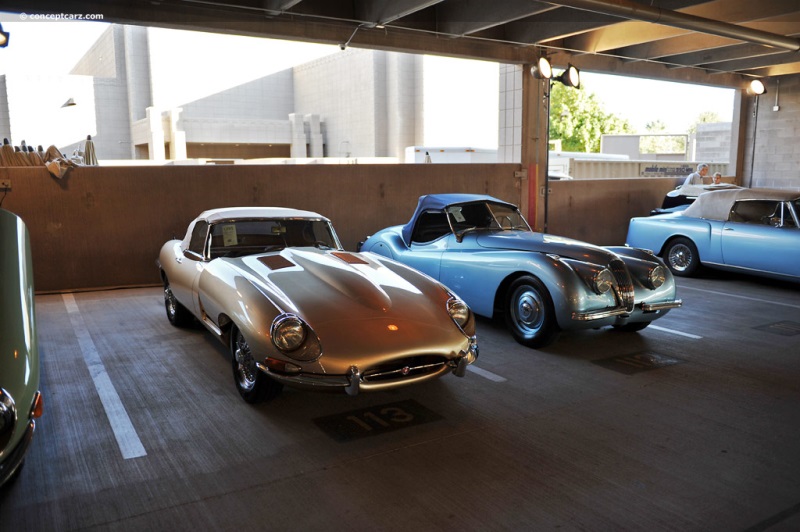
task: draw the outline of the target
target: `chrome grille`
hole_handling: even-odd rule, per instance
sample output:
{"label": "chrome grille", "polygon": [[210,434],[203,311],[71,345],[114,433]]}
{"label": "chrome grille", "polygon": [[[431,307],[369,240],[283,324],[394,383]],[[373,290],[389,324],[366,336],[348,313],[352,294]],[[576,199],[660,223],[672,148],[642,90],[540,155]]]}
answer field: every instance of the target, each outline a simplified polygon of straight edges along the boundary
{"label": "chrome grille", "polygon": [[436,373],[448,362],[444,357],[432,355],[421,355],[398,360],[369,369],[363,373],[362,378],[365,382],[374,382],[400,380],[407,378]]}
{"label": "chrome grille", "polygon": [[634,289],[630,275],[623,261],[619,260],[612,260],[609,266],[616,280],[615,292],[620,303],[625,306],[626,310],[629,312],[633,311],[635,302]]}

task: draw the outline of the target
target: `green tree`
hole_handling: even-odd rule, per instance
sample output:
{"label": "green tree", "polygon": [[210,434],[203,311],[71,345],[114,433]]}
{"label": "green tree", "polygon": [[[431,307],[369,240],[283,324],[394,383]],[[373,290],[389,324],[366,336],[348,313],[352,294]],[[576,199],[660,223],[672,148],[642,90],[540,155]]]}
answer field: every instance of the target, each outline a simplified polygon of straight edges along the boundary
{"label": "green tree", "polygon": [[705,123],[713,123],[722,122],[722,120],[716,112],[710,111],[706,111],[699,114],[694,123],[689,127],[688,132],[692,134],[696,133],[698,124]]}
{"label": "green tree", "polygon": [[640,138],[639,152],[645,154],[672,153],[686,153],[686,137],[682,135],[675,135],[661,134],[667,131],[667,126],[662,120],[657,119],[646,124],[645,128],[648,134],[657,136],[644,136]]}
{"label": "green tree", "polygon": [[621,133],[634,133],[633,129],[628,121],[606,112],[595,94],[583,89],[578,89],[567,87],[559,83],[554,83],[551,88],[550,99],[550,117],[549,132],[551,140],[561,140],[563,151],[590,152],[600,152],[600,137],[604,134]]}

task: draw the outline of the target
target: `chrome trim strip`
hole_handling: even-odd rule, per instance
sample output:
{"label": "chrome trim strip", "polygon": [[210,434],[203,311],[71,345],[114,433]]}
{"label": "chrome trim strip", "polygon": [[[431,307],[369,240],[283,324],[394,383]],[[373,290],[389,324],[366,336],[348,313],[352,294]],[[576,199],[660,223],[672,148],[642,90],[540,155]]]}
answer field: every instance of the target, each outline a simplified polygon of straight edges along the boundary
{"label": "chrome trim strip", "polygon": [[445,365],[446,361],[439,362],[414,366],[406,366],[408,369],[407,373],[403,373],[404,368],[380,372],[364,374],[364,381],[369,382],[373,379],[389,376],[396,374],[405,376],[410,375],[416,372],[435,367],[440,367]]}
{"label": "chrome trim strip", "polygon": [[671,302],[653,303],[650,304],[646,303],[641,303],[641,309],[646,312],[677,308],[682,307],[682,300],[676,300]]}

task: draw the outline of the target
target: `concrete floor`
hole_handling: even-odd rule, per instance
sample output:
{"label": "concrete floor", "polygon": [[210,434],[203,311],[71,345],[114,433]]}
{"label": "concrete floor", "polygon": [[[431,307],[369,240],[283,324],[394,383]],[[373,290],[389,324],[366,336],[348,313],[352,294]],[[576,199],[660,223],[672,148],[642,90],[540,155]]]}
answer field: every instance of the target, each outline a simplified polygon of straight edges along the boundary
{"label": "concrete floor", "polygon": [[[233,385],[226,350],[201,329],[180,331],[166,322],[160,288],[39,296],[36,303],[46,405],[27,462],[17,481],[0,492],[0,528],[4,531],[75,530],[534,530],[800,530],[800,287],[739,276],[718,275],[678,281],[684,305],[640,333],[619,333],[607,329],[564,334],[555,345],[540,351],[517,346],[499,323],[479,322],[481,357],[464,380],[452,376],[399,391],[347,397],[286,389],[277,400],[254,407],[241,401]],[[359,429],[334,438],[320,421],[330,417]],[[665,363],[663,367],[638,372],[647,361]]]}

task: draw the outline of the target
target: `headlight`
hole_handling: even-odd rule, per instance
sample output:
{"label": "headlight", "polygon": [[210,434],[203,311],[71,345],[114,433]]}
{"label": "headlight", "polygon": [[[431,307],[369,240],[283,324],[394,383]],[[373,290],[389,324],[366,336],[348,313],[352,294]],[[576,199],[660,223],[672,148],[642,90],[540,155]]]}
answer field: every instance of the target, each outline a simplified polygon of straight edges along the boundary
{"label": "headlight", "polygon": [[614,282],[614,276],[609,270],[604,268],[596,274],[593,279],[593,288],[597,294],[603,294],[607,292],[613,288]]}
{"label": "headlight", "polygon": [[290,352],[299,348],[305,340],[307,335],[305,323],[297,316],[288,314],[278,317],[273,323],[271,333],[273,343],[280,350],[286,352]]}
{"label": "headlight", "polygon": [[0,451],[4,451],[3,450],[10,439],[16,423],[16,409],[14,401],[10,394],[0,387]]}
{"label": "headlight", "polygon": [[666,270],[664,266],[659,265],[649,271],[648,281],[653,289],[658,288],[664,284],[666,280]]}
{"label": "headlight", "polygon": [[448,300],[447,305],[448,312],[452,318],[460,328],[464,328],[468,322],[470,317],[470,308],[460,299],[454,297]]}

